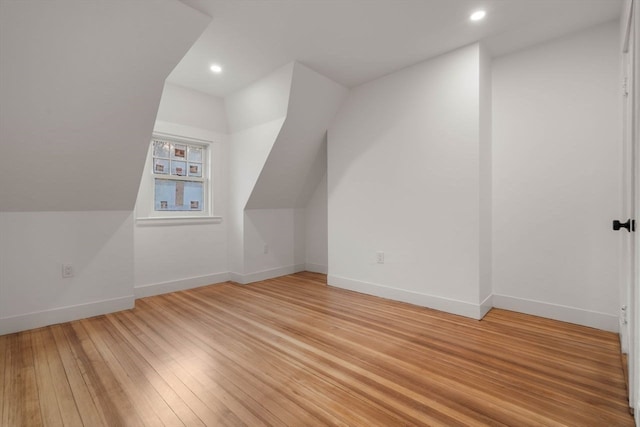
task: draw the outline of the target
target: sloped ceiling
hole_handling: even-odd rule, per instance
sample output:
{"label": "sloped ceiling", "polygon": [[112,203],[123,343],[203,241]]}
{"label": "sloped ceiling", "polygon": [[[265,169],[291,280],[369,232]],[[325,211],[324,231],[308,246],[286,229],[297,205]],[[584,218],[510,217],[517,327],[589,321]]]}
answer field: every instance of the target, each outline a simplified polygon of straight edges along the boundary
{"label": "sloped ceiling", "polygon": [[299,63],[295,63],[292,77],[289,101],[286,119],[263,167],[246,206],[247,209],[288,208],[298,208],[305,207],[319,181],[326,170],[326,152],[322,149],[326,141],[326,131],[347,93],[347,89],[322,75]]}
{"label": "sloped ceiling", "polygon": [[[217,96],[227,96],[245,87],[281,65],[296,60],[344,86],[353,87],[411,65],[478,41],[484,41],[493,55],[500,55],[620,17],[622,0],[281,0],[182,0],[215,18],[212,23],[169,77],[170,82]],[[487,10],[487,18],[481,22],[469,22],[469,14],[479,8]],[[223,73],[212,78],[209,67],[213,62],[224,66]]]}
{"label": "sloped ceiling", "polygon": [[165,79],[210,22],[210,18],[178,1],[164,0],[146,2],[132,1],[22,1],[0,0],[0,211],[48,211],[133,210],[147,149]]}

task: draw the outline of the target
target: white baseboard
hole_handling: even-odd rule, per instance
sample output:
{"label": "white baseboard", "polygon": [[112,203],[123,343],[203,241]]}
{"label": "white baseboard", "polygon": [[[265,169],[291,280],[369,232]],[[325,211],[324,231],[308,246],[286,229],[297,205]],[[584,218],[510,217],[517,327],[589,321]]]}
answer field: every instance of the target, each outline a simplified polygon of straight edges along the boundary
{"label": "white baseboard", "polygon": [[48,310],[10,317],[0,318],[0,335],[23,331],[36,328],[87,318],[133,308],[135,300],[134,295],[122,297],[71,306],[62,307]]}
{"label": "white baseboard", "polygon": [[229,277],[229,281],[235,282],[236,283],[243,284],[242,282],[244,275],[240,273],[234,272],[230,272],[228,273]]}
{"label": "white baseboard", "polygon": [[229,279],[240,284],[247,284],[295,273],[305,271],[306,267],[306,264],[297,264],[288,266],[275,268],[256,272],[243,274],[232,272],[229,273]]}
{"label": "white baseboard", "polygon": [[550,303],[495,294],[493,296],[493,307],[499,308],[567,322],[613,332],[619,332],[618,316],[613,315]]}
{"label": "white baseboard", "polygon": [[477,304],[420,293],[412,291],[388,287],[381,285],[355,280],[333,275],[329,275],[327,279],[328,285],[363,293],[408,303],[434,309],[479,320],[483,317],[481,305]]}
{"label": "white baseboard", "polygon": [[325,274],[329,273],[328,272],[328,268],[326,265],[322,265],[310,263],[306,263],[305,266],[305,270],[311,272]]}
{"label": "white baseboard", "polygon": [[490,294],[480,305],[480,318],[482,318],[494,307],[493,302],[493,294]]}
{"label": "white baseboard", "polygon": [[137,286],[134,288],[134,292],[136,299],[173,292],[219,283],[230,280],[230,274],[226,272],[220,273],[177,280],[145,285]]}

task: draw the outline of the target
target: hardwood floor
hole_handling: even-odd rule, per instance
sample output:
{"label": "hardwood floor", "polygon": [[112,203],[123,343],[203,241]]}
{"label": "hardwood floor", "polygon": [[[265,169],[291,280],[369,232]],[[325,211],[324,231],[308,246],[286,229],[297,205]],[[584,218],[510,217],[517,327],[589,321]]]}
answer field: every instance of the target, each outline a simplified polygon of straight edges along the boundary
{"label": "hardwood floor", "polygon": [[5,426],[229,426],[244,425],[330,426],[486,425],[533,426],[633,426],[633,421],[628,412],[617,335],[597,330],[496,309],[480,321],[328,287],[322,275],[301,273],[244,286],[227,283],[138,300],[132,310],[0,337],[0,425]]}

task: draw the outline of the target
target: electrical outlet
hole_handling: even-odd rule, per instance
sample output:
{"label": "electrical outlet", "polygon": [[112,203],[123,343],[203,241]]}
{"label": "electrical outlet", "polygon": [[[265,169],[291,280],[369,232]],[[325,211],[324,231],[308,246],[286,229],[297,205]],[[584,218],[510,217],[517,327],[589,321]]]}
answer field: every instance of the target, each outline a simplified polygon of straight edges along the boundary
{"label": "electrical outlet", "polygon": [[376,252],[376,257],[378,265],[379,264],[384,264],[385,260],[385,257],[384,252],[378,251],[380,252]]}
{"label": "electrical outlet", "polygon": [[269,252],[269,246],[266,244],[265,244],[263,249],[263,253],[266,254],[270,253]]}
{"label": "electrical outlet", "polygon": [[69,278],[74,276],[74,272],[73,267],[71,264],[63,264],[62,267],[62,277],[65,278]]}

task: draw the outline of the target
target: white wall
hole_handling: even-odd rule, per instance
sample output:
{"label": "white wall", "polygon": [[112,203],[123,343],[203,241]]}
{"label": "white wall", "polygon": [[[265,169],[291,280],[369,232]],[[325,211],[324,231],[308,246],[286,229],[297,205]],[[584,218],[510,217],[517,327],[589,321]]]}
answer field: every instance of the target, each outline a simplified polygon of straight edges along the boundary
{"label": "white wall", "polygon": [[327,202],[327,177],[325,172],[305,209],[305,260],[306,270],[320,273],[327,274],[328,270],[328,233]]}
{"label": "white wall", "polygon": [[[220,218],[211,221],[187,220],[136,221],[135,232],[135,295],[141,297],[220,282],[228,279],[227,245],[228,229],[228,149],[226,116],[222,99],[173,85],[166,85],[154,130],[167,134],[210,141],[212,168],[211,184],[213,215]],[[139,206],[152,198],[152,187],[151,170],[148,158],[138,198],[137,216],[144,215],[145,210]]]}
{"label": "white wall", "polygon": [[187,88],[167,83],[165,83],[164,88],[158,110],[156,120],[187,126],[194,128],[207,130],[221,134],[228,134],[228,128],[227,117],[223,99],[206,94]]}
{"label": "white wall", "polygon": [[305,269],[304,244],[305,238],[304,209],[245,209],[244,234],[244,258],[245,274],[242,279],[246,283],[296,272]]}
{"label": "white wall", "polygon": [[[405,69],[353,89],[329,132],[328,145],[328,186],[329,284],[411,302],[473,317],[481,317],[479,286],[480,177],[479,84],[479,45],[472,45]],[[385,251],[385,264],[376,264],[376,251]]]}
{"label": "white wall", "polygon": [[[89,212],[30,212],[0,213],[0,334],[8,333],[134,307],[133,287],[134,273],[132,211],[93,211]],[[72,264],[75,274],[73,278],[62,278],[62,263]]]}
{"label": "white wall", "polygon": [[492,76],[491,59],[485,47],[481,43],[479,54],[479,76],[480,80],[479,89],[479,154],[480,158],[479,175],[479,204],[480,212],[479,250],[480,254],[479,275],[480,280],[479,301],[483,306],[484,314],[492,307],[492,258],[493,254],[492,241],[492,112],[491,86]]}
{"label": "white wall", "polygon": [[327,142],[325,140],[318,155],[317,161],[319,169],[324,172],[305,207],[305,269],[309,271],[327,274],[328,270],[328,226],[327,173]]}
{"label": "white wall", "polygon": [[233,133],[250,128],[285,117],[287,113],[294,63],[289,63],[243,89],[228,96],[224,100],[230,132]]}
{"label": "white wall", "polygon": [[615,22],[493,60],[493,264],[494,302],[496,306],[617,331],[619,234],[611,231],[611,221],[617,218],[620,210],[620,174],[621,124],[619,78],[619,29]]}
{"label": "white wall", "polygon": [[232,279],[241,283],[246,283],[250,280],[244,274],[253,272],[247,269],[245,258],[245,210],[247,202],[274,143],[278,136],[286,117],[293,70],[293,63],[284,66],[246,88],[225,98],[224,102],[230,130],[229,143],[229,214],[228,250],[229,268]]}
{"label": "white wall", "polygon": [[277,119],[230,135],[229,144],[229,187],[230,191],[229,204],[229,245],[228,249],[229,257],[229,271],[235,274],[234,280],[244,283],[245,263],[245,241],[244,237],[245,221],[244,210],[248,199],[271,148],[284,122],[284,117]]}

